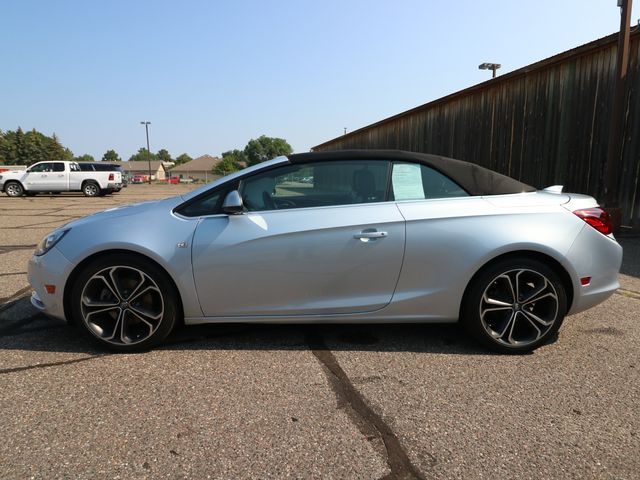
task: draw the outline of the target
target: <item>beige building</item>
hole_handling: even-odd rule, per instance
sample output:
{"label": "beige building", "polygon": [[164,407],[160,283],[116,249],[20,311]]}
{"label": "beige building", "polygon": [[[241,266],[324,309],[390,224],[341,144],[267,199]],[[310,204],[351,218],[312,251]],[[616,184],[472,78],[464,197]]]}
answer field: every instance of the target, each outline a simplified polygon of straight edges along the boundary
{"label": "beige building", "polygon": [[[130,177],[137,175],[148,177],[149,173],[149,162],[145,161],[121,161],[115,163],[121,166]],[[174,163],[170,162],[151,161],[151,180],[164,180],[167,176],[168,169]]]}
{"label": "beige building", "polygon": [[186,179],[190,178],[194,180],[200,180],[206,182],[212,181],[221,177],[221,176],[213,173],[212,170],[215,165],[220,161],[220,158],[207,155],[203,155],[189,162],[175,166],[170,171],[171,176],[177,176]]}

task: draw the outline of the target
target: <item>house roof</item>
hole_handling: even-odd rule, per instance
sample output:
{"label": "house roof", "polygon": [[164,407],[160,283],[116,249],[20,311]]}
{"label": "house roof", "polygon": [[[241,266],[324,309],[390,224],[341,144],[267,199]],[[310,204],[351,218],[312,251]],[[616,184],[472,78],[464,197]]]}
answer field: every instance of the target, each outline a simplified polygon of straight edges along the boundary
{"label": "house roof", "polygon": [[220,158],[207,155],[203,155],[186,163],[178,165],[172,168],[171,172],[197,172],[211,171],[216,164],[220,161]]}
{"label": "house roof", "polygon": [[[145,161],[120,161],[115,163],[121,166],[124,170],[128,172],[135,171],[149,171],[149,162]],[[151,161],[151,172],[156,172],[162,165],[163,167],[163,162],[159,161]]]}

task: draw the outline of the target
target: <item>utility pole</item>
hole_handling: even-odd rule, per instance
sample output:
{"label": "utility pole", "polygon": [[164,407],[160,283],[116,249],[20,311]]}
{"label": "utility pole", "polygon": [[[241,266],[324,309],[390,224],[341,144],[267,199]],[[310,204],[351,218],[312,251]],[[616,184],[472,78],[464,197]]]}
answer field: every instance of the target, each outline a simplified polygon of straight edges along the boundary
{"label": "utility pole", "polygon": [[624,112],[626,83],[629,59],[630,26],[632,6],[632,0],[618,0],[618,5],[621,9],[621,18],[617,49],[617,61],[613,99],[611,109],[610,128],[609,132],[607,158],[605,168],[605,205],[612,218],[615,229],[621,225],[621,213],[619,205],[619,169],[623,152],[623,145],[624,141],[623,134]]}
{"label": "utility pole", "polygon": [[148,121],[141,121],[140,123],[144,125],[145,125],[146,134],[147,148],[148,170],[148,182],[150,186],[151,184],[151,171],[150,154],[149,135],[148,130],[148,126],[152,123]]}

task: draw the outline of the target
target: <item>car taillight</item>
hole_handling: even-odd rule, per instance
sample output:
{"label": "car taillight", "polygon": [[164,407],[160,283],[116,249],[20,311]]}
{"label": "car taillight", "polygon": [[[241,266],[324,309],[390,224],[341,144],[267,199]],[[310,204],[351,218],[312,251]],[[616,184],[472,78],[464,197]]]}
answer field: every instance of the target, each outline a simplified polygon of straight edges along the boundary
{"label": "car taillight", "polygon": [[114,179],[114,175],[115,174],[111,173],[110,172],[108,180],[111,181],[115,180]]}
{"label": "car taillight", "polygon": [[593,208],[583,209],[572,212],[579,217],[602,234],[607,235],[611,234],[613,230],[613,225],[609,214],[601,208],[595,207]]}

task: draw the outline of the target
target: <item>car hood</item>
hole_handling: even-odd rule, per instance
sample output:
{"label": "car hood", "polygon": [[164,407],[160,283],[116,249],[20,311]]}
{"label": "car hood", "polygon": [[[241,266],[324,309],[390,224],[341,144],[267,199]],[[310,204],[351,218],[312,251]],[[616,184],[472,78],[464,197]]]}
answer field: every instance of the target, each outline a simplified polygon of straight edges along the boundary
{"label": "car hood", "polygon": [[180,196],[175,196],[167,199],[151,201],[125,205],[112,208],[89,215],[73,221],[65,225],[64,228],[71,228],[89,223],[100,222],[117,218],[128,217],[136,215],[146,215],[154,211],[162,210],[168,212],[184,201]]}

